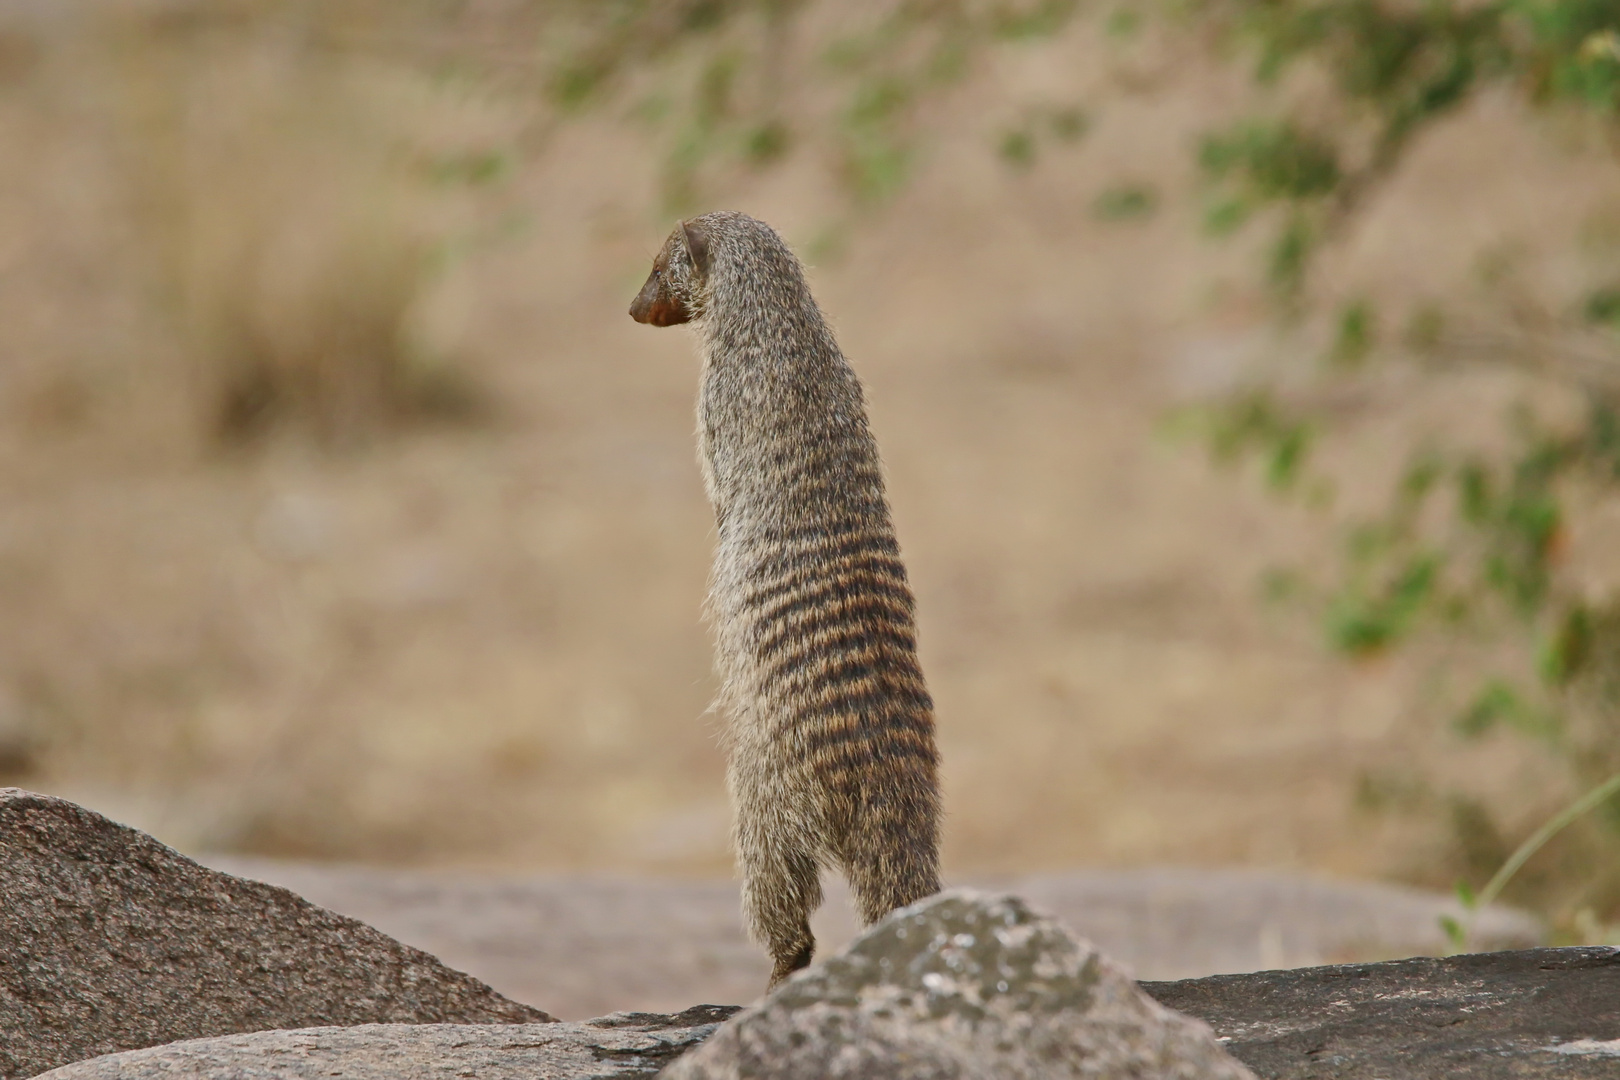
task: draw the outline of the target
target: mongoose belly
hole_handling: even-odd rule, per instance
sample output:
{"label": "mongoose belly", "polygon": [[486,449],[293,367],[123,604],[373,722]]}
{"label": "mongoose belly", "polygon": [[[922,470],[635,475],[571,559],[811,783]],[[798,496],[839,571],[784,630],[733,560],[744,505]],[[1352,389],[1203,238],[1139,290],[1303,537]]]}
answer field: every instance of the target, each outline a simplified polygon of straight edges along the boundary
{"label": "mongoose belly", "polygon": [[813,784],[836,859],[857,815],[888,798],[914,799],[933,787],[934,760],[932,705],[916,658],[912,597],[894,538],[881,531],[830,528],[811,531],[782,543],[768,556],[745,559],[739,575],[750,582],[739,598],[736,620],[743,630],[736,663],[753,704],[742,711],[756,738],[738,732],[738,745],[764,757],[761,766],[780,768]]}

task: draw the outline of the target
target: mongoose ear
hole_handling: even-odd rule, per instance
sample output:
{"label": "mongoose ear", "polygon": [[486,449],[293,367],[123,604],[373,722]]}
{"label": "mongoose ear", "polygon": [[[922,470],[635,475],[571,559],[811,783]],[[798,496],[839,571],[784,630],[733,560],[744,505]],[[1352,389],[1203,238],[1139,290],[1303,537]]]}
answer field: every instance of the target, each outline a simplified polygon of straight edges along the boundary
{"label": "mongoose ear", "polygon": [[684,221],[680,222],[680,230],[694,266],[700,274],[706,276],[710,267],[710,238],[701,226]]}

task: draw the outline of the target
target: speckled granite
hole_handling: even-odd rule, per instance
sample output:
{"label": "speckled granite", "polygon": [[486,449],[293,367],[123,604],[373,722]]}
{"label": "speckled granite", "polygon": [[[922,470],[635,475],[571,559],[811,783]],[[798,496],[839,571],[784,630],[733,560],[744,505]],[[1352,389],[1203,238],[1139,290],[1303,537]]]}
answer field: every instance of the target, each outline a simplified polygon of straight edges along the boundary
{"label": "speckled granite", "polygon": [[1109,1080],[1150,1077],[1160,1080],[1252,1080],[1252,1074],[1222,1050],[1206,1026],[1163,1008],[1141,992],[1129,975],[1051,919],[1035,915],[1016,897],[952,890],[890,915],[837,955],[793,977],[759,1005],[742,1013],[668,1071],[668,1080],[836,1080],[875,1077],[909,1080],[992,1077],[1002,1080]]}
{"label": "speckled granite", "polygon": [[542,1011],[504,998],[482,983],[363,924],[318,907],[283,889],[209,870],[151,838],[68,802],[15,789],[0,789],[0,1080],[12,1080],[101,1054],[192,1038],[282,1028],[379,1023],[543,1023],[553,1019]]}

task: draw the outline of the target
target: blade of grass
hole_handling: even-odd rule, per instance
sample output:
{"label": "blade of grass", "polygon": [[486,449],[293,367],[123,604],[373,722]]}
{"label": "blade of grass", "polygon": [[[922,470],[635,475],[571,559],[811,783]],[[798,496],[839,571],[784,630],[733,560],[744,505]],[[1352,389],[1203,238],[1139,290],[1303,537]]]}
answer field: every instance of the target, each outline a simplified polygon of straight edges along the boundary
{"label": "blade of grass", "polygon": [[1466,926],[1460,928],[1448,917],[1442,917],[1441,923],[1456,952],[1461,952],[1465,947],[1475,916],[1492,903],[1522,866],[1556,834],[1586,813],[1596,808],[1620,792],[1620,772],[1582,795],[1548,820],[1519,846],[1501,866],[1471,904],[1464,903],[1470,910]]}
{"label": "blade of grass", "polygon": [[1478,907],[1482,909],[1490,904],[1522,866],[1558,832],[1620,791],[1620,772],[1584,794],[1551,818],[1521,844],[1503,864],[1478,895]]}

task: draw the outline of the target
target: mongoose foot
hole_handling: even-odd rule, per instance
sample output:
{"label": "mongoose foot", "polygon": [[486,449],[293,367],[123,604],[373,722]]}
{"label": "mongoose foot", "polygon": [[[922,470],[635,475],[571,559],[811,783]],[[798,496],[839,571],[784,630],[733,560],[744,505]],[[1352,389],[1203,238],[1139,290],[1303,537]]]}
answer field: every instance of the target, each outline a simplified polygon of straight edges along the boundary
{"label": "mongoose foot", "polygon": [[814,941],[812,940],[790,956],[776,958],[772,974],[767,987],[768,992],[774,989],[795,972],[809,965],[814,952]]}

